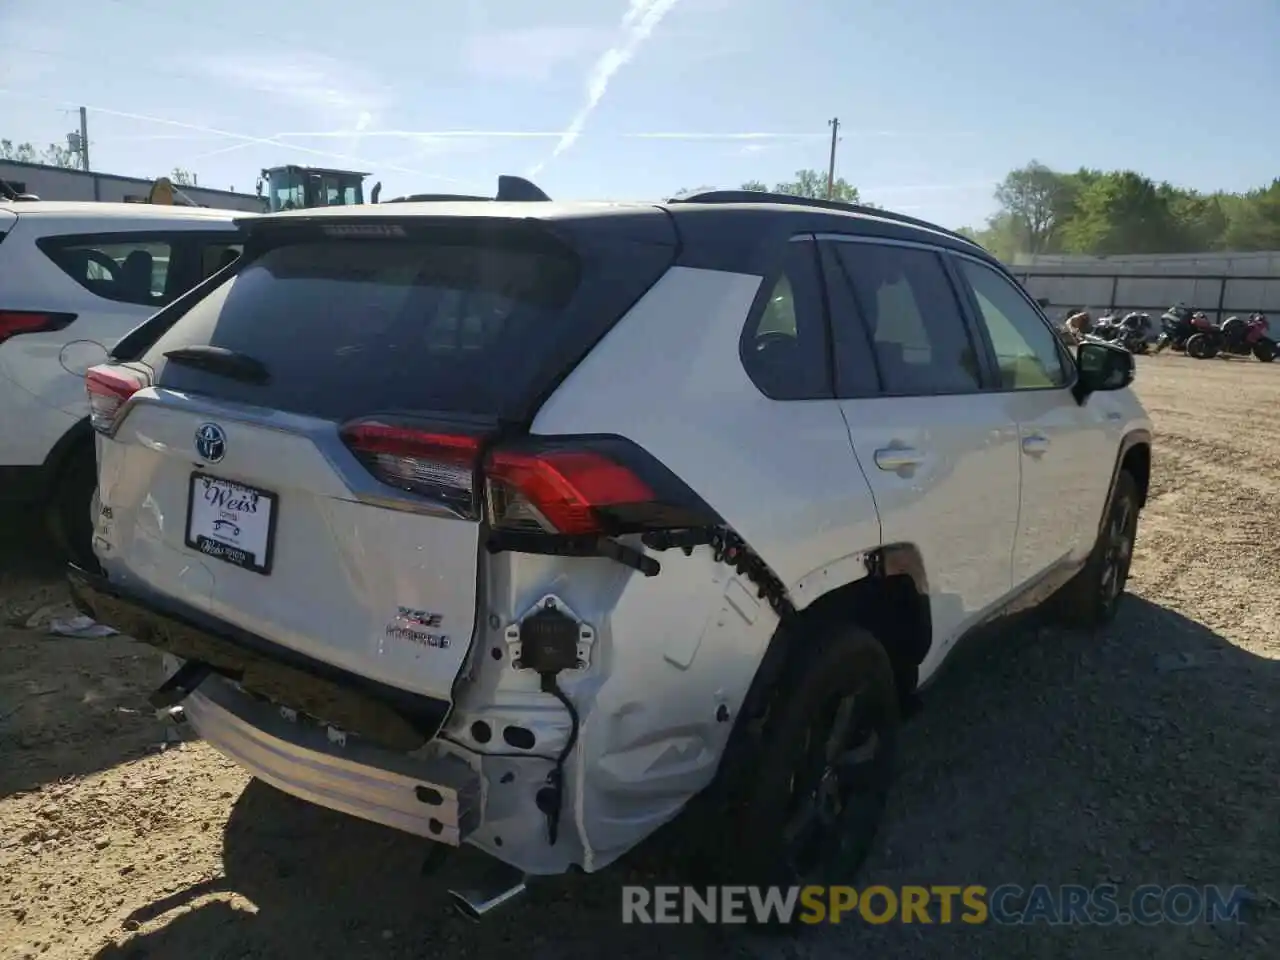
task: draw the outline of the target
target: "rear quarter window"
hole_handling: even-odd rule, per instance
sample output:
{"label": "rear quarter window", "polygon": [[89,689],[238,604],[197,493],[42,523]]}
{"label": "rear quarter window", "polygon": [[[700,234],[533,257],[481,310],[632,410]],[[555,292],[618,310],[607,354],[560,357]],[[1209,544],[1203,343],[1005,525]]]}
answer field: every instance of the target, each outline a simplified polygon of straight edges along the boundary
{"label": "rear quarter window", "polygon": [[170,301],[176,293],[171,290],[170,269],[173,258],[173,245],[167,241],[155,239],[131,241],[105,237],[101,239],[44,238],[37,243],[45,256],[70,278],[94,295],[114,301],[158,308]]}

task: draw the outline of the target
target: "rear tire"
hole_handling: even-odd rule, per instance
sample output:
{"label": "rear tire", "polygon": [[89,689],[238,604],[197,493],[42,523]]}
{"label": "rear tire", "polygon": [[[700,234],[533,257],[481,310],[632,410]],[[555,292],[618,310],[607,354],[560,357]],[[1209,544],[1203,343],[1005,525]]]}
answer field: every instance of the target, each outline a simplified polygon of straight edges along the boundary
{"label": "rear tire", "polygon": [[92,547],[97,486],[97,466],[94,445],[90,442],[77,445],[68,456],[57,481],[49,507],[48,520],[52,538],[61,558],[89,570],[97,569],[97,561]]}
{"label": "rear tire", "polygon": [[1267,363],[1273,362],[1275,358],[1277,350],[1277,345],[1268,339],[1257,343],[1253,347],[1253,354],[1260,362]]}
{"label": "rear tire", "polygon": [[[702,844],[703,864],[715,882],[767,886],[846,883],[856,874],[871,849],[887,799],[900,720],[899,698],[893,665],[883,645],[870,633],[855,626],[836,627],[824,636],[807,637],[779,680],[755,745],[721,773],[724,807],[711,836]],[[734,735],[749,736],[744,729]]]}
{"label": "rear tire", "polygon": [[1136,535],[1139,511],[1139,494],[1136,479],[1126,470],[1122,470],[1117,478],[1115,489],[1107,506],[1106,518],[1089,559],[1077,575],[1061,590],[1056,599],[1059,619],[1070,626],[1085,628],[1097,628],[1105,625],[1114,619],[1127,582]]}

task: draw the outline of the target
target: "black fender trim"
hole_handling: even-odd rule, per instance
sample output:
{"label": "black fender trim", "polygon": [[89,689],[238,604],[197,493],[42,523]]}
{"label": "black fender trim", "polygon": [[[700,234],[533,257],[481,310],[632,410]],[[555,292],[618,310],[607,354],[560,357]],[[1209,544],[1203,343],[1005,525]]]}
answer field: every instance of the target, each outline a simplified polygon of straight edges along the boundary
{"label": "black fender trim", "polygon": [[48,494],[53,494],[64,469],[74,456],[78,448],[83,444],[87,444],[92,452],[94,433],[87,416],[73,424],[55,443],[46,457],[43,465],[43,469],[48,482]]}
{"label": "black fender trim", "polygon": [[[1114,464],[1106,498],[1103,504],[1102,510],[1097,522],[1098,535],[1100,536],[1108,514],[1108,509],[1115,491],[1119,476],[1125,460],[1130,451],[1139,446],[1147,446],[1149,451],[1152,444],[1152,435],[1150,431],[1143,428],[1138,428],[1130,431],[1124,435],[1119,446]],[[1144,489],[1142,502],[1139,507],[1145,506],[1146,494]]]}
{"label": "black fender trim", "polygon": [[929,597],[929,586],[923,558],[916,545],[909,543],[894,543],[881,546],[867,555],[868,573],[873,577],[888,577],[898,575],[908,576],[914,583],[916,591],[923,597]]}

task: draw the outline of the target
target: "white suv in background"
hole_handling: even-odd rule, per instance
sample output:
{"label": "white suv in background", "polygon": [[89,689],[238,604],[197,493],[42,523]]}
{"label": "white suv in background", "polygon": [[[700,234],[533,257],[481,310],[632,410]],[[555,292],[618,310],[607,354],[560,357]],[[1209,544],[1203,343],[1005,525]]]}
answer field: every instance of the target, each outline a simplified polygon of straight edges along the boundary
{"label": "white suv in background", "polygon": [[49,507],[54,533],[74,558],[91,563],[91,499],[95,464],[84,386],[85,370],[102,361],[117,340],[163,306],[226,264],[240,249],[234,220],[244,213],[196,208],[112,203],[31,201],[0,204],[0,503]]}
{"label": "white suv in background", "polygon": [[734,883],[827,882],[852,875],[871,843],[885,795],[901,709],[967,633],[1056,593],[1061,611],[1088,625],[1107,622],[1121,596],[1149,479],[1151,425],[1131,390],[1133,357],[1114,345],[1084,344],[1073,359],[1019,283],[981,247],[951,232],[886,211],[733,191],[660,204],[410,203],[265,216],[249,224],[244,257],[226,276],[150,319],[87,376],[101,456],[96,572],[70,571],[82,610],[164,651],[174,672],[152,698],[157,707],[178,703],[207,741],[280,790],[449,845],[473,844],[504,863],[512,876],[469,902],[477,913],[521,886],[520,875],[601,870],[703,793],[722,806],[705,858]]}

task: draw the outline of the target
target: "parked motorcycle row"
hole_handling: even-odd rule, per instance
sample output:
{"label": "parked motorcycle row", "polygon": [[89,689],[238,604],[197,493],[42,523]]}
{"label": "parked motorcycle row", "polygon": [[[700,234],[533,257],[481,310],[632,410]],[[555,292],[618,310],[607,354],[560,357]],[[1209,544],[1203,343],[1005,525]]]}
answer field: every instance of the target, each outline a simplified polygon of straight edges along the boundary
{"label": "parked motorcycle row", "polygon": [[1269,323],[1263,314],[1255,313],[1246,318],[1232,315],[1220,324],[1213,323],[1206,314],[1180,304],[1172,307],[1160,317],[1160,332],[1153,345],[1151,338],[1152,322],[1149,314],[1135,311],[1122,315],[1106,315],[1091,321],[1083,311],[1071,315],[1062,326],[1063,338],[1070,343],[1085,340],[1100,340],[1121,345],[1134,354],[1159,353],[1171,349],[1196,359],[1210,359],[1216,357],[1256,357],[1260,362],[1271,363],[1280,352],[1280,348],[1270,334]]}
{"label": "parked motorcycle row", "polygon": [[1182,304],[1171,308],[1161,318],[1161,333],[1156,343],[1155,353],[1170,348],[1196,359],[1208,359],[1219,356],[1255,356],[1260,362],[1272,363],[1280,349],[1270,334],[1269,323],[1263,314],[1255,313],[1246,318],[1232,315],[1220,324],[1213,323],[1203,311],[1193,311]]}

